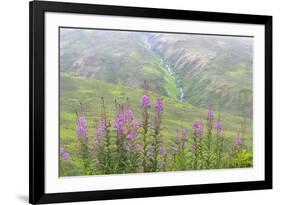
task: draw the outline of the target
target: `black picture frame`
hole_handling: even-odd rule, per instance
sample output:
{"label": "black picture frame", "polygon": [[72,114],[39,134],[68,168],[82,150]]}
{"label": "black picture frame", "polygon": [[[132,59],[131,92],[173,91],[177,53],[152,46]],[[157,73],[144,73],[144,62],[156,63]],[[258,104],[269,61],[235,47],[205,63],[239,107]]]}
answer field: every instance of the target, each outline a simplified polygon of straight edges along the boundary
{"label": "black picture frame", "polygon": [[[34,204],[99,200],[146,197],[207,193],[268,189],[272,188],[272,16],[239,14],[192,11],[163,9],[97,5],[89,4],[67,3],[58,2],[32,1],[29,6],[30,18],[30,32],[29,30],[30,54],[29,58],[30,64],[30,108],[30,139],[29,150],[30,154],[29,175],[29,203]],[[216,22],[255,24],[264,25],[265,29],[265,114],[265,180],[261,181],[253,181],[229,183],[206,184],[145,188],[126,189],[99,191],[92,191],[64,193],[45,193],[45,146],[44,141],[45,125],[45,74],[44,70],[45,60],[44,56],[45,22],[45,12],[79,13],[77,14],[95,14],[117,16],[143,17],[169,19],[194,20]]]}

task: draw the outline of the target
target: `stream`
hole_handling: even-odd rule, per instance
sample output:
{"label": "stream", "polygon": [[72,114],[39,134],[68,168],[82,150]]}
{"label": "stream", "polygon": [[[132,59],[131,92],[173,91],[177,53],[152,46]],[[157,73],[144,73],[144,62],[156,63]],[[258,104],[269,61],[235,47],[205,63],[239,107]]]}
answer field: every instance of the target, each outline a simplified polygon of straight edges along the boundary
{"label": "stream", "polygon": [[168,72],[169,74],[175,81],[176,86],[178,90],[179,96],[179,100],[182,102],[186,101],[185,100],[185,95],[183,91],[184,87],[178,83],[178,77],[173,68],[166,62],[165,61],[160,55],[156,53],[152,50],[152,46],[147,37],[146,39],[145,37],[144,42],[146,49],[147,49],[154,54],[156,54],[160,59],[160,61],[163,66]]}

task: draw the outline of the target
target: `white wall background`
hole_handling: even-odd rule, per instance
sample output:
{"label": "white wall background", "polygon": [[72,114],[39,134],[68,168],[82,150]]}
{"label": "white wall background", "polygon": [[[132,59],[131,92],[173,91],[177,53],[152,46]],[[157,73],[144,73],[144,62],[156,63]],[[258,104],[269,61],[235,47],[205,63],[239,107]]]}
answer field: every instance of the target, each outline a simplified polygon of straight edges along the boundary
{"label": "white wall background", "polygon": [[[28,0],[1,1],[0,12],[0,21],[1,25],[0,38],[0,204],[27,204],[28,196],[28,107],[28,47],[29,43],[28,34]],[[281,174],[280,165],[280,152],[281,110],[281,92],[279,92],[279,86],[281,89],[281,69],[280,71],[281,63],[281,7],[278,0],[228,0],[147,0],[71,0],[74,2],[81,2],[103,4],[151,7],[192,10],[260,14],[273,15],[273,59],[274,74],[273,78],[274,112],[273,120],[274,132],[274,190],[211,194],[165,197],[94,202],[78,203],[82,204],[124,205],[137,204],[203,204],[214,205],[250,204],[278,204],[281,198],[280,190],[281,186],[280,178]]]}

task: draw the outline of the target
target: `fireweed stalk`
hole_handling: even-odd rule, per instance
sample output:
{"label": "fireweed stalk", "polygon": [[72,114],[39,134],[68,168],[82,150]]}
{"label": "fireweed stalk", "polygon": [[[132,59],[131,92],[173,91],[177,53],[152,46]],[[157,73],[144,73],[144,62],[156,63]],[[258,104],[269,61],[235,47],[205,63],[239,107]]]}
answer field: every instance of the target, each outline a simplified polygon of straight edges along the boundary
{"label": "fireweed stalk", "polygon": [[97,123],[95,131],[95,138],[93,143],[93,147],[92,151],[96,169],[103,173],[105,169],[104,148],[106,134],[105,130],[106,128],[105,124],[104,119],[100,119]]}
{"label": "fireweed stalk", "polygon": [[161,154],[162,159],[160,163],[160,170],[164,171],[166,170],[167,160],[167,155],[168,153],[166,147],[162,144],[160,144],[159,150],[160,156]]}
{"label": "fireweed stalk", "polygon": [[70,155],[69,152],[67,152],[64,148],[60,148],[60,153],[61,159],[66,161],[70,159]]}
{"label": "fireweed stalk", "polygon": [[106,174],[111,173],[112,171],[112,159],[110,135],[110,130],[111,124],[109,120],[107,118],[106,108],[105,106],[104,99],[102,96],[101,101],[101,116],[99,121],[97,124],[95,131],[96,137],[94,141],[93,147],[93,151],[96,155],[97,157],[96,161],[95,161],[98,166],[98,169]]}
{"label": "fireweed stalk", "polygon": [[186,160],[187,162],[186,158],[186,154],[185,149],[187,145],[187,130],[186,128],[182,128],[181,131],[181,141],[180,145],[181,153],[182,156],[181,156],[183,160],[182,165],[182,169],[185,169],[187,165]]}
{"label": "fireweed stalk", "polygon": [[177,160],[178,156],[177,158],[179,151],[179,150],[178,146],[173,146],[171,150],[172,154],[173,167],[177,167]]}
{"label": "fireweed stalk", "polygon": [[182,170],[186,169],[187,163],[186,152],[187,138],[187,129],[185,128],[181,128],[183,129],[177,129],[176,131],[175,144],[174,151],[176,151],[175,154],[176,155],[175,158],[177,166],[180,170]]}
{"label": "fireweed stalk", "polygon": [[228,163],[228,167],[232,168],[237,166],[239,162],[236,161],[237,157],[241,151],[243,146],[242,137],[241,139],[241,135],[238,131],[238,133],[232,144],[231,151],[228,157],[229,158]]}
{"label": "fireweed stalk", "polygon": [[156,172],[158,168],[159,149],[160,145],[161,134],[160,133],[161,123],[164,106],[163,100],[159,98],[156,100],[155,111],[155,115],[153,133],[153,143],[152,143],[154,150],[153,155],[153,160],[152,165],[153,163],[152,171]]}
{"label": "fireweed stalk", "polygon": [[88,141],[88,128],[87,121],[82,111],[82,103],[81,105],[81,111],[77,113],[76,131],[77,137],[80,143],[82,159],[84,167],[84,174],[87,175],[91,174],[93,173],[92,162],[90,155],[90,151]]}
{"label": "fireweed stalk", "polygon": [[126,148],[127,150],[129,149],[127,145],[126,147],[125,140],[125,122],[124,113],[124,109],[123,105],[119,105],[119,110],[115,120],[115,126],[114,126],[116,129],[116,137],[117,155],[118,162],[117,167],[118,173],[123,173],[127,165]]}
{"label": "fireweed stalk", "polygon": [[202,142],[203,128],[203,124],[199,121],[194,121],[192,126],[193,128],[193,141],[192,150],[194,154],[193,159],[193,169],[197,169],[200,168],[199,163],[199,156],[202,160],[203,151],[202,153]]}
{"label": "fireweed stalk", "polygon": [[148,172],[147,162],[148,146],[149,143],[147,138],[148,138],[149,127],[149,123],[148,118],[149,120],[148,109],[150,108],[151,104],[149,96],[149,88],[145,80],[144,85],[144,91],[143,95],[141,99],[142,115],[142,119],[143,137],[142,136],[143,144],[143,157],[142,164],[144,172]]}
{"label": "fireweed stalk", "polygon": [[235,140],[234,145],[234,155],[236,155],[241,151],[243,144],[242,139],[240,134],[238,134]]}
{"label": "fireweed stalk", "polygon": [[117,147],[117,151],[119,158],[119,163],[118,168],[119,166],[119,171],[133,172],[137,170],[138,161],[136,151],[136,140],[139,130],[139,129],[142,125],[141,123],[135,120],[134,115],[130,107],[129,100],[127,100],[127,105],[122,105],[121,104],[120,109],[115,121],[115,126],[117,133],[117,142],[116,140]]}
{"label": "fireweed stalk", "polygon": [[106,161],[105,168],[106,173],[110,173],[112,169],[112,160],[110,146],[111,148],[110,135],[109,130],[111,126],[110,122],[107,118],[106,108],[105,106],[104,99],[103,97],[101,98],[102,102],[102,111],[101,116],[102,114],[102,119],[104,123],[102,128],[104,128],[105,142],[106,152],[106,156],[105,163]]}
{"label": "fireweed stalk", "polygon": [[126,124],[127,130],[125,142],[125,146],[127,153],[128,159],[128,163],[127,172],[134,172],[138,171],[139,159],[138,155],[139,149],[138,145],[136,140],[139,133],[139,129],[142,127],[142,123],[138,121],[134,118],[134,114],[131,110],[130,106],[129,99],[127,99],[127,110],[125,113],[125,117],[127,121],[127,126]]}
{"label": "fireweed stalk", "polygon": [[208,109],[207,118],[206,116],[207,124],[207,137],[206,141],[207,139],[206,154],[206,158],[205,160],[206,164],[206,168],[209,168],[211,165],[211,151],[212,135],[213,127],[212,123],[213,125],[214,112],[210,106]]}
{"label": "fireweed stalk", "polygon": [[[242,152],[243,143],[242,139],[241,134],[238,134],[235,140],[234,145],[234,158],[237,159],[237,158]],[[238,166],[239,168],[240,164],[240,161],[238,160],[234,160],[235,163],[234,166]]]}
{"label": "fireweed stalk", "polygon": [[71,158],[70,157],[69,151],[68,153],[65,149],[61,147],[60,150],[60,163],[61,175],[66,176],[67,174],[66,165],[67,161]]}
{"label": "fireweed stalk", "polygon": [[216,159],[216,168],[220,168],[221,167],[222,157],[223,157],[222,155],[224,143],[223,132],[222,126],[221,122],[220,117],[219,118],[216,122],[214,127],[216,131],[216,145],[215,149]]}

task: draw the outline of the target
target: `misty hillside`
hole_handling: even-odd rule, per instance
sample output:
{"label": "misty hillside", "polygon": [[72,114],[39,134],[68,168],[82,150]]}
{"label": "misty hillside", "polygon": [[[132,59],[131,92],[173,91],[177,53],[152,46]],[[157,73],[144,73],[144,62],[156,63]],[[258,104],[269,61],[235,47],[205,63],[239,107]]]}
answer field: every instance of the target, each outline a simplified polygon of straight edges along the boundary
{"label": "misty hillside", "polygon": [[183,84],[185,96],[188,101],[193,104],[203,106],[213,105],[218,109],[232,111],[234,112],[239,110],[249,116],[251,114],[252,98],[252,38],[232,37],[193,35],[156,34],[150,35],[148,41],[152,49],[162,57],[173,69],[179,83]]}
{"label": "misty hillside", "polygon": [[[123,84],[132,87],[138,88],[142,86],[144,81],[153,81],[151,89],[156,90],[162,95],[169,95],[164,85],[173,84],[175,82],[169,82],[170,80],[168,76],[165,77],[165,71],[161,70],[158,62],[155,58],[144,46],[142,39],[145,35],[141,33],[121,32],[106,32],[102,31],[76,30],[62,30],[61,35],[61,71],[72,71],[84,76],[117,84]],[[170,89],[176,90],[176,86]],[[174,90],[169,93],[175,92]]]}
{"label": "misty hillside", "polygon": [[135,88],[141,88],[144,80],[148,81],[151,90],[164,96],[175,98],[184,103],[190,103],[196,106],[203,107],[211,105],[217,110],[224,111],[236,114],[251,117],[252,93],[252,39],[248,38],[177,34],[151,33],[95,30],[61,29],[60,36],[61,55],[60,68],[62,72],[72,72],[86,77]]}

